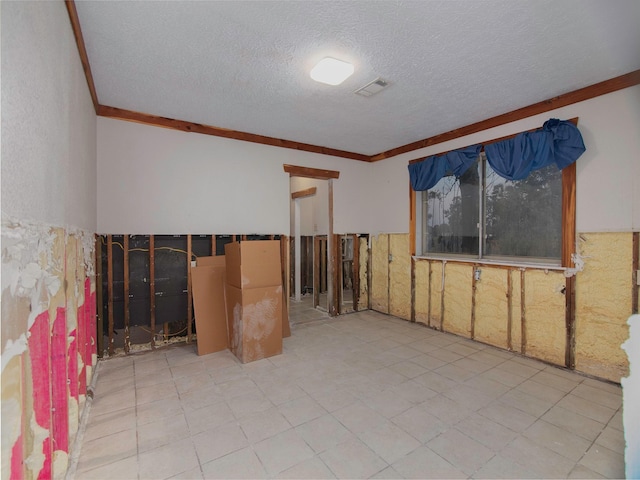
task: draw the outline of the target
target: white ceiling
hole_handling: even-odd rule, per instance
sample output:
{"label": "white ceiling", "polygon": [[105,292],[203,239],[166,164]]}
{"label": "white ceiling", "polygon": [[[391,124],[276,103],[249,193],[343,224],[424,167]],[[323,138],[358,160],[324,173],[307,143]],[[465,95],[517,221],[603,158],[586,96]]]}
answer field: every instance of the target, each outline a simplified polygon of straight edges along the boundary
{"label": "white ceiling", "polygon": [[[640,0],[552,0],[280,1],[75,1],[100,105],[369,155],[380,153],[640,69]],[[308,74],[313,65],[326,55],[353,62],[356,73],[336,88],[312,81]],[[392,84],[374,97],[365,98],[352,92],[379,76]]]}

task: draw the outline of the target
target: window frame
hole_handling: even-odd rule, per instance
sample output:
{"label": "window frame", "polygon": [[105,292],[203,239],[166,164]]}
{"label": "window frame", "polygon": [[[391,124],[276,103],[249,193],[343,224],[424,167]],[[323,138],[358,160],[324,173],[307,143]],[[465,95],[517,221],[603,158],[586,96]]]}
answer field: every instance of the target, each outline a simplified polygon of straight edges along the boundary
{"label": "window frame", "polygon": [[[480,250],[478,256],[459,254],[422,254],[417,257],[422,258],[480,264],[487,264],[511,266],[518,265],[562,270],[572,267],[572,256],[575,252],[576,230],[576,162],[562,170],[562,235],[560,264],[541,261],[524,257],[511,257],[503,259],[499,257],[482,257],[483,241],[480,241]],[[412,189],[409,183],[410,217],[410,254],[416,258],[416,245],[418,237],[423,232],[417,228],[419,224],[417,216],[421,217],[422,213],[417,211],[417,192]],[[482,153],[485,145],[512,138],[523,132],[519,132],[514,134],[482,143]],[[577,125],[578,117],[568,120]],[[484,173],[483,175],[481,193],[484,194]],[[420,162],[424,157],[414,160],[408,163]],[[448,153],[444,151],[437,155]],[[483,230],[479,233],[483,236]],[[527,130],[534,131],[538,129]]]}

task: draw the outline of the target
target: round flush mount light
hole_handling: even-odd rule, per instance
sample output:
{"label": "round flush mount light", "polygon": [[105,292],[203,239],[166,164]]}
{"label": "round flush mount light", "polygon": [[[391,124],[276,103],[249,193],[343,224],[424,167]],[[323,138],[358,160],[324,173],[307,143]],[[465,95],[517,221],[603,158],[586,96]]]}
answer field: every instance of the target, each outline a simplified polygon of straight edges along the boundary
{"label": "round flush mount light", "polygon": [[319,82],[331,85],[338,85],[354,73],[354,67],[352,64],[330,57],[325,57],[317,63],[310,73],[312,79]]}

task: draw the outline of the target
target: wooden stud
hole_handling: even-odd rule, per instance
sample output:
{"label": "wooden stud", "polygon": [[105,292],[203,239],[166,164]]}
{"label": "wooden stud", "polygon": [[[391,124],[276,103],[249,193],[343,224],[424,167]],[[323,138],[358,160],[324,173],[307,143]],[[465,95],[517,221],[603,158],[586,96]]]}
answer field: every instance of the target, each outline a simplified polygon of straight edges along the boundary
{"label": "wooden stud", "polygon": [[328,184],[328,213],[329,217],[328,222],[328,233],[327,237],[328,257],[327,273],[328,279],[328,298],[329,316],[338,316],[338,304],[336,296],[337,293],[334,289],[335,281],[337,273],[336,269],[337,253],[335,250],[333,225],[333,179],[329,177]]}
{"label": "wooden stud", "polygon": [[416,284],[416,261],[413,255],[411,257],[411,270],[410,274],[411,276],[411,300],[410,321],[414,323],[416,322],[415,299],[416,287],[415,282]]}
{"label": "wooden stud", "polygon": [[353,289],[353,311],[359,311],[360,282],[360,278],[359,274],[360,266],[359,239],[357,234],[352,235],[353,247],[353,258],[352,269],[353,281],[352,285]]}
{"label": "wooden stud", "polygon": [[412,188],[410,183],[409,185],[409,194],[410,216],[410,222],[409,231],[410,255],[415,256],[416,254],[416,224],[417,220],[416,203],[416,192]]}
{"label": "wooden stud", "polygon": [[129,297],[130,283],[129,276],[129,235],[123,235],[123,247],[124,287],[124,336],[125,334],[124,343],[124,347],[125,353],[129,353],[130,347],[130,320]]}
{"label": "wooden stud", "polygon": [[321,263],[321,244],[319,236],[314,236],[314,261],[313,278],[314,276],[313,285],[313,305],[316,309],[319,305],[319,294],[321,286],[321,277],[320,273]]}
{"label": "wooden stud", "polygon": [[513,316],[512,292],[513,288],[512,281],[512,268],[507,271],[507,310],[507,347],[509,351],[513,350],[512,340]]}
{"label": "wooden stud", "polygon": [[154,235],[149,235],[149,272],[150,302],[150,319],[151,341],[151,345],[152,349],[155,349],[155,331],[156,327],[155,308],[155,246]]}
{"label": "wooden stud", "polygon": [[391,264],[392,260],[391,243],[391,234],[387,234],[387,283],[387,314],[391,314]]}
{"label": "wooden stud", "polygon": [[340,172],[338,171],[319,169],[307,167],[303,167],[294,165],[284,164],[283,167],[284,171],[291,176],[309,178],[324,180],[337,179],[339,178]]}
{"label": "wooden stud", "polygon": [[211,254],[212,256],[216,256],[217,255],[216,236],[217,235],[213,234],[211,236]]}
{"label": "wooden stud", "polygon": [[192,246],[192,235],[188,233],[187,238],[187,338],[186,342],[187,344],[191,343],[192,337],[193,309],[192,311],[192,283],[191,268]]}
{"label": "wooden stud", "polygon": [[333,253],[332,258],[334,265],[333,269],[334,273],[332,280],[334,296],[334,302],[333,311],[335,312],[335,316],[342,314],[343,286],[343,268],[341,244],[342,237],[338,234],[334,234],[332,238],[333,243],[332,248]]}
{"label": "wooden stud", "polygon": [[371,292],[372,282],[372,257],[371,240],[371,236],[368,236],[367,241],[367,309],[371,310],[372,306]]}
{"label": "wooden stud", "polygon": [[295,199],[302,198],[315,195],[316,193],[317,188],[315,187],[311,187],[300,191],[294,192],[291,194],[291,198],[295,200]]}
{"label": "wooden stud", "polygon": [[576,243],[576,164],[574,163],[562,170],[562,241],[561,264],[564,267],[572,267],[572,254],[575,253]]}
{"label": "wooden stud", "polygon": [[639,314],[639,291],[640,287],[639,284],[638,271],[640,268],[640,232],[633,232],[632,243],[633,252],[632,253],[632,293],[631,297],[632,299],[632,314]]}
{"label": "wooden stud", "polygon": [[102,282],[103,277],[102,262],[102,235],[96,235],[95,240],[96,272],[95,282],[96,284],[96,312],[91,312],[96,315],[96,318],[97,329],[96,327],[97,352],[99,357],[103,357],[104,347],[104,328],[103,305],[103,286]]}
{"label": "wooden stud", "polygon": [[520,268],[520,276],[521,296],[520,300],[521,304],[521,353],[523,355],[527,354],[526,353],[527,336],[526,327],[525,285],[525,270]]}
{"label": "wooden stud", "polygon": [[441,298],[441,303],[440,326],[440,331],[444,331],[443,325],[444,323],[444,317],[445,307],[444,303],[445,295],[445,286],[446,282],[445,281],[446,261],[442,261],[442,275]]}
{"label": "wooden stud", "polygon": [[108,339],[109,343],[108,348],[108,352],[110,356],[114,354],[114,327],[113,304],[113,298],[114,294],[113,289],[113,242],[112,235],[108,235],[107,240],[108,272],[107,270],[108,290]]}
{"label": "wooden stud", "polygon": [[565,292],[565,312],[566,334],[565,357],[565,366],[570,369],[575,369],[575,350],[576,346],[575,317],[575,284],[576,276],[566,277]]}
{"label": "wooden stud", "polygon": [[432,302],[432,295],[431,297],[432,290],[432,262],[428,260],[428,302],[427,321],[427,325],[431,327],[431,316],[432,308],[431,310]]}
{"label": "wooden stud", "polygon": [[477,283],[476,276],[475,272],[477,267],[475,266],[471,269],[472,275],[472,288],[471,307],[470,330],[470,337],[472,340],[475,339],[475,323],[476,317],[475,319],[476,313],[476,292],[477,288],[476,283]]}

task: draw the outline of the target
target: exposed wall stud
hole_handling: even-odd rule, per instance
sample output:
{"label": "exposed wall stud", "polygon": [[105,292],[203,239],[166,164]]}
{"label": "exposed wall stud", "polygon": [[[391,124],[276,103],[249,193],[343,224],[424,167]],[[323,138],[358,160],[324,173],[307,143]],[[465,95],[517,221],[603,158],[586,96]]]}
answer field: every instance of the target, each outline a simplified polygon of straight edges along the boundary
{"label": "exposed wall stud", "polygon": [[149,235],[149,272],[150,302],[150,319],[151,341],[151,345],[152,349],[155,349],[155,331],[156,327],[155,308],[155,248],[154,235]]}
{"label": "exposed wall stud", "polygon": [[446,260],[442,260],[442,281],[441,290],[441,305],[440,322],[439,327],[440,331],[444,331],[443,325],[444,323],[445,303],[444,305],[445,293],[445,287],[446,281],[445,283]]}
{"label": "exposed wall stud", "polygon": [[512,300],[512,288],[513,290],[512,281],[512,268],[507,271],[507,330],[507,347],[509,351],[513,351],[512,338],[513,318],[512,313],[513,307]]}
{"label": "exposed wall stud", "polygon": [[575,320],[575,277],[567,277],[565,285],[565,312],[566,334],[565,357],[565,366],[570,369],[575,369],[575,351],[576,343]]}
{"label": "exposed wall stud", "polygon": [[321,251],[321,240],[320,236],[314,236],[314,270],[313,277],[314,275],[313,286],[313,304],[314,308],[319,307],[319,295],[321,284],[321,277],[320,273],[322,252]]}
{"label": "exposed wall stud", "polygon": [[188,233],[187,238],[187,253],[186,257],[187,265],[187,337],[186,342],[187,344],[191,343],[192,337],[193,309],[192,311],[192,286],[191,269],[192,247],[192,235]]}
{"label": "exposed wall stud", "polygon": [[632,314],[639,314],[639,291],[640,287],[639,283],[638,272],[640,268],[640,232],[633,232],[632,243],[633,252],[632,253],[632,293],[631,297],[632,299]]}
{"label": "exposed wall stud", "polygon": [[102,236],[96,235],[95,239],[96,273],[96,278],[95,278],[97,305],[96,312],[91,312],[96,315],[97,331],[95,332],[97,341],[97,352],[99,357],[102,357],[104,350],[104,338],[103,297],[103,286],[102,282],[103,278],[102,255]]}
{"label": "exposed wall stud", "polygon": [[521,354],[524,355],[526,354],[526,345],[527,341],[526,328],[526,318],[525,295],[525,269],[520,269],[521,299],[520,298],[521,304]]}
{"label": "exposed wall stud", "polygon": [[432,310],[431,306],[432,302],[431,300],[432,288],[432,263],[429,259],[428,262],[428,302],[427,321],[427,325],[431,327],[432,326],[431,317]]}
{"label": "exposed wall stud", "polygon": [[471,279],[472,283],[471,294],[471,307],[470,330],[470,338],[475,340],[475,330],[476,300],[476,292],[477,288],[476,284],[477,280],[475,279],[477,278],[476,271],[477,267],[475,265],[471,270]]}
{"label": "exposed wall stud", "polygon": [[109,343],[108,348],[109,357],[114,354],[114,326],[113,303],[114,298],[113,285],[113,242],[112,235],[107,235],[107,242],[108,270],[107,274],[108,276],[108,340]]}
{"label": "exposed wall stud", "polygon": [[353,311],[359,311],[360,281],[360,277],[359,273],[360,269],[360,246],[358,234],[354,234],[351,236],[353,244],[353,252],[352,275],[353,281],[352,285],[353,289]]}
{"label": "exposed wall stud", "polygon": [[123,237],[123,251],[124,293],[124,350],[128,355],[130,348],[130,320],[129,297],[129,235],[124,234]]}

